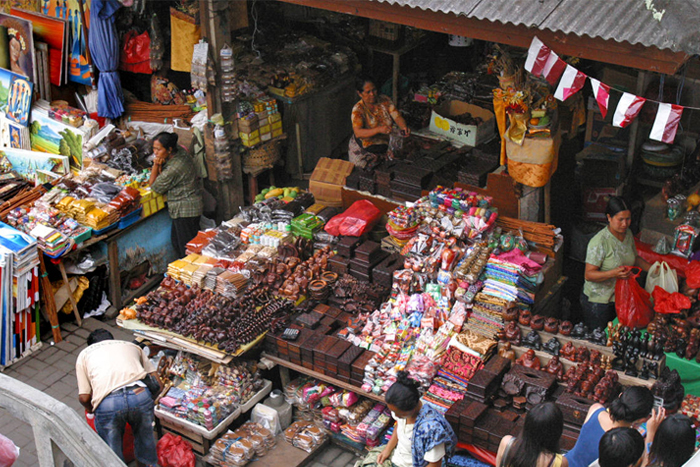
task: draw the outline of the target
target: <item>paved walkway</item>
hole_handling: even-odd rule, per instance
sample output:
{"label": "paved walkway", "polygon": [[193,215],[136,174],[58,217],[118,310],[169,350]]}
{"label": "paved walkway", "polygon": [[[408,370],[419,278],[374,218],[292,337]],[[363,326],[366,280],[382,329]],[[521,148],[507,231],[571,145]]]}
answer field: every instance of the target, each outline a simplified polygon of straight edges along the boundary
{"label": "paved walkway", "polygon": [[[74,324],[68,323],[61,326],[63,341],[55,345],[51,345],[51,341],[44,341],[40,350],[6,369],[4,374],[24,382],[64,403],[78,412],[79,416],[84,417],[84,410],[78,401],[78,397],[75,364],[78,354],[87,346],[86,340],[90,332],[98,328],[104,328],[110,330],[116,339],[133,340],[133,335],[117,327],[113,322],[102,322],[92,318],[84,321],[80,329]],[[7,411],[0,409],[0,432],[11,439],[20,449],[20,457],[13,467],[36,467],[38,463],[35,444],[31,426],[13,416]]]}
{"label": "paved walkway", "polygon": [[[51,345],[51,341],[44,341],[42,348],[37,352],[6,369],[3,373],[28,384],[63,402],[84,417],[84,410],[78,401],[75,365],[78,354],[87,346],[86,340],[90,332],[99,328],[109,329],[116,339],[133,341],[133,334],[125,331],[115,325],[113,320],[104,322],[91,318],[84,321],[81,329],[71,322],[61,326],[63,341],[55,345]],[[7,411],[0,409],[0,433],[10,438],[20,449],[20,457],[13,467],[38,467],[35,444],[31,426],[13,416]],[[359,457],[334,445],[330,445],[308,462],[307,467],[353,467]],[[288,465],[270,466],[266,467],[289,467]]]}

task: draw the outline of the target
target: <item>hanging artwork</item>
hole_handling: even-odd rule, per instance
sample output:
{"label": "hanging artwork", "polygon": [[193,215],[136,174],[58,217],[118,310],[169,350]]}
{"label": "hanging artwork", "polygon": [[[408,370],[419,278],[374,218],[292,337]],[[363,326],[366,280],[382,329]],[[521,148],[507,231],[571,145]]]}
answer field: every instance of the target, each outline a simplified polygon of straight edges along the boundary
{"label": "hanging artwork", "polygon": [[7,14],[0,13],[0,26],[6,28],[7,33],[9,56],[9,70],[28,79],[33,82],[36,80],[35,69],[35,59],[32,22],[24,19]]}
{"label": "hanging artwork", "polygon": [[[92,1],[88,0],[41,0],[41,12],[46,15],[56,18],[62,19],[67,21],[69,30],[69,41],[68,45],[69,65],[68,80],[76,83],[90,85],[91,83],[91,73],[88,65],[86,49],[86,41],[83,33],[82,24],[82,17],[84,17],[86,22],[86,28],[89,28],[90,6]],[[81,17],[79,3],[82,3],[82,7],[85,14]]]}
{"label": "hanging artwork", "polygon": [[51,83],[57,86],[66,85],[68,72],[67,59],[67,50],[69,27],[67,21],[28,11],[21,10],[13,8],[11,14],[32,22],[34,35],[38,41],[46,43],[49,48],[49,57],[50,79]]}
{"label": "hanging artwork", "polygon": [[9,0],[9,2],[6,1],[0,2],[0,12],[9,13],[11,8],[20,8],[29,11],[39,11],[39,6],[40,0]]}
{"label": "hanging artwork", "polygon": [[25,78],[4,69],[0,69],[0,111],[4,112],[8,119],[25,126],[27,125],[31,106],[31,101],[33,88],[33,84]]}
{"label": "hanging artwork", "polygon": [[88,134],[83,130],[65,124],[59,121],[49,118],[47,112],[41,109],[34,109],[31,113],[31,121],[29,127],[32,151],[37,151],[66,156],[70,158],[70,165],[72,169],[79,170],[82,168],[83,156],[83,142],[87,140]]}

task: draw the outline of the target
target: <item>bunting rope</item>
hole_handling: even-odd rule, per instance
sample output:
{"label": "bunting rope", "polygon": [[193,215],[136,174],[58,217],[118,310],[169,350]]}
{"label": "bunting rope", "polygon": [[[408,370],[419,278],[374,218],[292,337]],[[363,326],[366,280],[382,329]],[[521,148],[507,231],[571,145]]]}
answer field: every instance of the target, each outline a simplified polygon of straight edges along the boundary
{"label": "bunting rope", "polygon": [[[672,144],[675,138],[682,114],[684,110],[700,110],[700,108],[679,105],[682,81],[676,96],[676,104],[667,103],[651,99],[647,99],[615,88],[587,75],[563,60],[550,48],[543,43],[535,35],[530,45],[524,68],[533,75],[544,78],[553,86],[558,83],[553,96],[562,102],[581,90],[585,84],[586,80],[590,82],[594,97],[604,118],[607,114],[611,89],[622,94],[614,113],[612,122],[613,126],[624,128],[630,124],[639,114],[643,106],[649,101],[658,104],[656,115],[649,137],[654,140]],[[661,77],[659,97],[662,98],[663,76]]]}

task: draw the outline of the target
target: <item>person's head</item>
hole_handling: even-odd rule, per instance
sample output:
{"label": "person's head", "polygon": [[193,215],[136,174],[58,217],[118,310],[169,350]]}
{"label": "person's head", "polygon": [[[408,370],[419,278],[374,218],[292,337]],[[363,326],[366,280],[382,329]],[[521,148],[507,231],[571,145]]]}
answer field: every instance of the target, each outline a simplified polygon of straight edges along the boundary
{"label": "person's head", "polygon": [[653,407],[654,399],[652,392],[648,388],[641,386],[632,386],[627,389],[616,399],[611,404],[609,408],[609,414],[613,421],[634,424],[640,423],[646,420],[650,415]]}
{"label": "person's head", "polygon": [[153,140],[153,152],[157,157],[166,158],[168,157],[177,150],[178,135],[174,133],[166,132],[160,132]]}
{"label": "person's head", "polygon": [[21,31],[21,26],[12,20],[7,25],[8,37],[9,41],[8,42],[9,53],[11,65],[15,65],[19,66],[19,61],[22,54],[26,53],[27,45],[27,40]]}
{"label": "person's head", "polygon": [[106,329],[101,328],[95,330],[90,333],[87,339],[87,345],[89,346],[103,341],[110,340],[114,339],[113,335]]}
{"label": "person's head", "polygon": [[375,103],[377,99],[378,95],[378,90],[374,82],[371,78],[367,77],[358,77],[356,80],[355,85],[358,96],[366,103]]}
{"label": "person's head", "polygon": [[418,382],[410,378],[407,372],[403,371],[399,371],[397,375],[397,381],[390,387],[385,396],[385,401],[390,410],[394,413],[396,417],[404,419],[416,416],[420,409],[420,394],[418,390]]}
{"label": "person's head", "polygon": [[681,414],[674,414],[662,421],[658,428],[653,441],[649,456],[652,464],[664,467],[679,467],[686,463],[694,452],[696,436],[696,431],[690,418]]}
{"label": "person's head", "polygon": [[612,196],[607,203],[606,212],[606,216],[609,223],[610,229],[616,232],[625,233],[629,227],[631,222],[631,211],[626,201],[622,197]]}
{"label": "person's head", "polygon": [[537,405],[527,413],[522,431],[517,441],[509,460],[508,465],[512,467],[527,467],[536,465],[539,455],[544,452],[559,453],[559,442],[563,429],[563,416],[561,411],[553,402],[545,402]]}
{"label": "person's head", "polygon": [[644,446],[644,440],[642,436],[636,429],[625,427],[620,427],[608,431],[604,434],[599,443],[599,458],[598,460],[600,467],[636,467],[640,465],[643,460]]}

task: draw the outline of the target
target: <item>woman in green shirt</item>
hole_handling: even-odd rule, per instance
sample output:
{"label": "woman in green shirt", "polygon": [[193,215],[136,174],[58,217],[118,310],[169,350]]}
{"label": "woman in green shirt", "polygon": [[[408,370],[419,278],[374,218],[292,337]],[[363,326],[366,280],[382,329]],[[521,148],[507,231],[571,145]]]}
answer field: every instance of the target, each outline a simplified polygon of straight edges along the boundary
{"label": "woman in green shirt", "polygon": [[606,210],[606,216],[608,220],[608,226],[603,229],[590,240],[587,249],[585,269],[585,281],[581,299],[584,322],[590,330],[597,328],[603,328],[616,317],[614,292],[617,279],[627,279],[630,274],[630,267],[637,266],[647,272],[650,266],[646,261],[637,256],[634,238],[629,228],[631,221],[631,211],[623,198],[614,196],[610,198]]}
{"label": "woman in green shirt", "polygon": [[175,133],[162,132],[155,137],[153,143],[153,151],[156,156],[152,168],[149,183],[153,192],[167,196],[168,210],[172,221],[171,242],[179,258],[185,257],[186,244],[198,234],[200,217],[203,212],[202,183],[198,176],[193,158],[177,145],[178,137]]}

